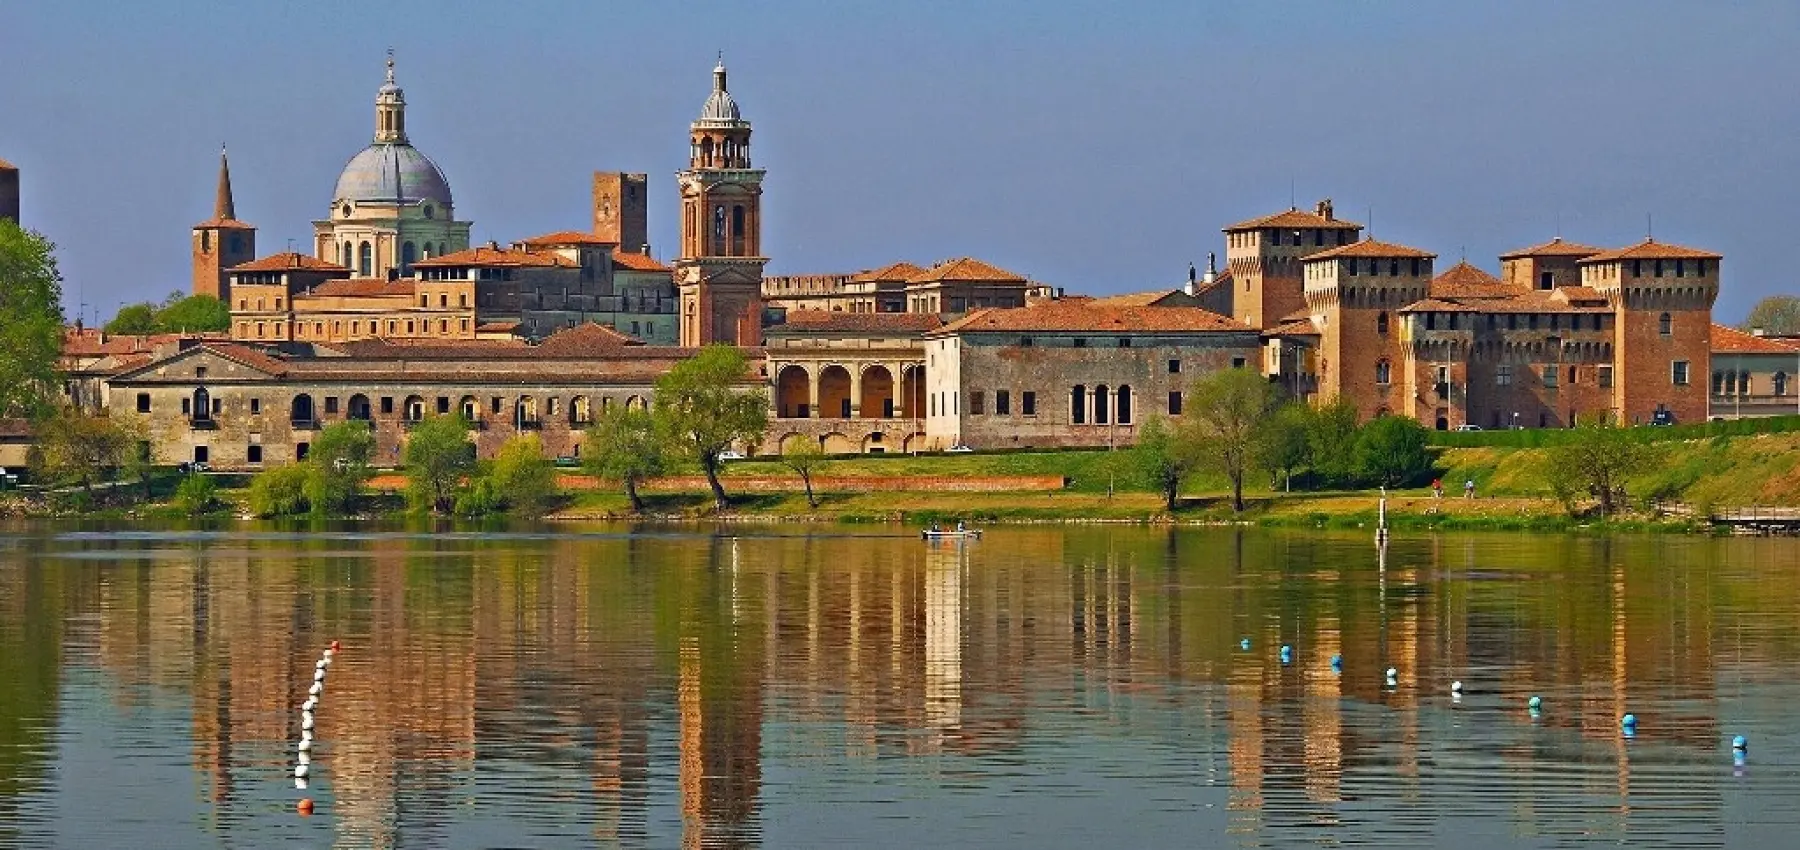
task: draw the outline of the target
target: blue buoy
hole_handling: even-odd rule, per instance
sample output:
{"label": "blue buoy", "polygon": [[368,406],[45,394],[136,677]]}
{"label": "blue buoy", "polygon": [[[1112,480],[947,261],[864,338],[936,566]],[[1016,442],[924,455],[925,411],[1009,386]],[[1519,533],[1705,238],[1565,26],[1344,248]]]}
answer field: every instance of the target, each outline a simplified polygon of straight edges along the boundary
{"label": "blue buoy", "polygon": [[1342,659],[1341,654],[1334,654],[1331,659],[1330,662],[1331,667],[1335,670],[1340,670],[1342,666]]}
{"label": "blue buoy", "polygon": [[1541,697],[1534,695],[1528,699],[1528,708],[1533,711],[1537,711],[1541,709],[1542,703]]}
{"label": "blue buoy", "polygon": [[1397,676],[1397,668],[1389,667],[1386,671],[1386,681],[1388,685],[1395,685]]}
{"label": "blue buoy", "polygon": [[1628,713],[1621,718],[1621,728],[1626,737],[1632,737],[1635,733],[1637,723],[1637,719],[1634,714]]}
{"label": "blue buoy", "polygon": [[1732,749],[1736,752],[1741,753],[1747,751],[1747,746],[1748,742],[1746,737],[1742,735],[1736,735],[1732,741]]}
{"label": "blue buoy", "polygon": [[1249,638],[1242,638],[1239,644],[1240,650],[1249,650],[1251,646],[1251,642]]}
{"label": "blue buoy", "polygon": [[1281,662],[1284,664],[1290,663],[1292,656],[1292,651],[1291,647],[1287,645],[1283,645],[1280,649],[1279,653]]}

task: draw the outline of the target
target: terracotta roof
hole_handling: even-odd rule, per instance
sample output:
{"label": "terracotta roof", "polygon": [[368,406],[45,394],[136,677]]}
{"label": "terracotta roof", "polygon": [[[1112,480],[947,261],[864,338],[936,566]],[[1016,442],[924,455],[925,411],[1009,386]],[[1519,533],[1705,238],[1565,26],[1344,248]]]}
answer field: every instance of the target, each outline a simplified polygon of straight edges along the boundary
{"label": "terracotta roof", "polygon": [[1174,306],[1197,306],[1197,298],[1189,295],[1182,289],[1170,289],[1106,296],[1095,299],[1095,303],[1104,306],[1135,307]]}
{"label": "terracotta roof", "polygon": [[414,263],[415,268],[473,266],[502,267],[578,267],[577,262],[553,253],[480,246],[435,257]]}
{"label": "terracotta roof", "polygon": [[959,281],[1026,283],[1026,278],[976,259],[964,257],[945,261],[918,273],[907,279],[910,284]]}
{"label": "terracotta roof", "polygon": [[176,342],[183,339],[208,338],[227,339],[225,334],[191,334],[185,335],[177,333],[138,335],[120,335],[108,334],[98,329],[88,328],[79,331],[69,328],[62,335],[61,355],[77,357],[114,355],[147,352],[159,345]]}
{"label": "terracotta roof", "polygon": [[254,226],[235,219],[225,218],[213,218],[195,224],[192,229],[231,229],[254,230]]}
{"label": "terracotta roof", "polygon": [[1223,228],[1223,232],[1233,232],[1247,230],[1274,228],[1324,229],[1361,229],[1362,225],[1354,222],[1332,218],[1328,219],[1313,212],[1303,211],[1295,207],[1282,212],[1242,222]]}
{"label": "terracotta roof", "polygon": [[305,292],[296,294],[300,297],[411,297],[415,291],[413,282],[406,280],[390,281],[378,278],[345,278],[325,281]]}
{"label": "terracotta roof", "polygon": [[1711,328],[1711,350],[1716,353],[1764,353],[1794,355],[1800,346],[1792,342],[1760,336],[1723,325],[1713,324]]}
{"label": "terracotta roof", "polygon": [[1578,243],[1565,242],[1559,235],[1548,242],[1508,252],[1500,255],[1499,259],[1504,260],[1531,257],[1584,257],[1601,253],[1603,249]]}
{"label": "terracotta roof", "polygon": [[1505,297],[1515,292],[1494,276],[1462,260],[1429,282],[1428,292],[1431,297],[1469,297],[1474,298]]}
{"label": "terracotta roof", "polygon": [[1552,291],[1551,297],[1560,299],[1573,304],[1606,303],[1607,297],[1599,291],[1590,287],[1582,286],[1569,286],[1558,288]]}
{"label": "terracotta roof", "polygon": [[1301,319],[1283,322],[1263,332],[1263,336],[1316,336],[1320,333],[1318,328],[1309,318]]}
{"label": "terracotta roof", "polygon": [[1065,299],[1040,303],[1021,308],[989,308],[972,313],[926,335],[939,336],[965,332],[1075,332],[1088,331],[1110,333],[1156,332],[1250,332],[1249,327],[1230,318],[1196,307],[1130,307],[1108,306],[1092,301],[1070,301]]}
{"label": "terracotta roof", "polygon": [[0,170],[11,171],[17,171],[18,169],[12,164],[4,159],[0,159]]}
{"label": "terracotta roof", "polygon": [[541,246],[589,245],[616,245],[617,243],[599,237],[591,233],[569,230],[565,230],[536,236],[521,240],[519,244],[536,247]]}
{"label": "terracotta roof", "polygon": [[476,331],[479,332],[502,333],[509,333],[517,330],[522,323],[518,321],[492,321],[483,323],[477,326]]}
{"label": "terracotta roof", "polygon": [[296,252],[284,252],[275,254],[233,267],[228,271],[238,272],[298,270],[349,273],[349,269],[331,262]]}
{"label": "terracotta roof", "polygon": [[[1558,291],[1530,290],[1515,293],[1507,297],[1471,299],[1467,305],[1477,312],[1488,313],[1607,313],[1612,309],[1602,304],[1573,303]],[[1464,299],[1449,299],[1460,302]]]}
{"label": "terracotta roof", "polygon": [[1722,255],[1693,248],[1657,242],[1649,237],[1645,240],[1630,246],[1589,256],[1579,261],[1584,264],[1639,259],[1704,259],[1717,260],[1722,259]]}
{"label": "terracotta roof", "polygon": [[905,282],[918,275],[922,274],[926,270],[912,263],[900,261],[878,269],[863,271],[849,277],[847,282]]}
{"label": "terracotta roof", "polygon": [[656,272],[667,272],[671,271],[670,267],[663,264],[646,254],[631,252],[615,252],[612,256],[614,270],[621,270]]}
{"label": "terracotta roof", "polygon": [[1324,250],[1302,258],[1302,263],[1341,257],[1396,258],[1435,258],[1435,254],[1406,246],[1380,241],[1370,237],[1348,245]]}
{"label": "terracotta roof", "polygon": [[244,344],[225,342],[208,342],[199,347],[226,358],[271,374],[279,375],[285,373],[286,365],[283,361],[271,356],[263,351]]}
{"label": "terracotta roof", "polygon": [[1479,308],[1437,298],[1427,298],[1412,303],[1400,308],[1397,312],[1403,313],[1426,312],[1479,312],[1488,305],[1484,304]]}
{"label": "terracotta roof", "polygon": [[544,357],[579,357],[598,352],[612,352],[627,346],[642,346],[642,340],[609,327],[592,322],[586,322],[575,327],[558,330],[540,342],[537,347],[538,352]]}
{"label": "terracotta roof", "polygon": [[864,313],[842,312],[812,309],[788,310],[784,323],[765,329],[765,334],[828,333],[881,333],[914,335],[942,327],[944,323],[937,314],[903,313]]}

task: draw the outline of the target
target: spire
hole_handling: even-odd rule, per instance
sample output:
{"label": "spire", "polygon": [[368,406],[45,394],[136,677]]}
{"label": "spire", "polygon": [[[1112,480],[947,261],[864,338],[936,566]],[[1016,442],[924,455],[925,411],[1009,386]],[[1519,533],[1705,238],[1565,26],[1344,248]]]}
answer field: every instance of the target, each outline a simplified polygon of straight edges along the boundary
{"label": "spire", "polygon": [[221,220],[235,220],[235,210],[225,147],[222,144],[214,218]]}
{"label": "spire", "polygon": [[718,52],[717,62],[713,71],[714,79],[714,91],[719,92],[724,92],[728,91],[727,84],[727,70],[723,58],[722,50]]}
{"label": "spire", "polygon": [[396,85],[394,67],[395,69],[394,50],[390,46],[387,51],[385,84],[390,85]]}
{"label": "spire", "polygon": [[405,123],[405,104],[403,91],[397,84],[395,78],[395,62],[392,47],[387,55],[384,84],[378,89],[376,129],[374,139],[375,143],[406,144]]}

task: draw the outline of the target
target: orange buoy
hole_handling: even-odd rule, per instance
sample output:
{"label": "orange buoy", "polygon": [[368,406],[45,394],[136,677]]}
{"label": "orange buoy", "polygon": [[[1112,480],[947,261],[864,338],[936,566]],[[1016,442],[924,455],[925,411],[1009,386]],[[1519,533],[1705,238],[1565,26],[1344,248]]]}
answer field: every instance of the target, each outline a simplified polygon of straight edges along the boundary
{"label": "orange buoy", "polygon": [[330,645],[330,648],[335,652],[340,649],[340,644],[338,640],[333,640]]}
{"label": "orange buoy", "polygon": [[302,798],[297,805],[297,810],[300,815],[309,815],[313,813],[314,809],[314,802],[309,798]]}

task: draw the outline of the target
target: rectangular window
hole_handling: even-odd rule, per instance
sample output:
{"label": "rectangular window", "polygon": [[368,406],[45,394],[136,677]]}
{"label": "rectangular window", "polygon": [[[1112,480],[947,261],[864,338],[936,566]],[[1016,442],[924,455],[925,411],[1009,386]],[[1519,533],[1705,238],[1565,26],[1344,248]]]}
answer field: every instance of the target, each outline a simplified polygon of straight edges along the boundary
{"label": "rectangular window", "polygon": [[1671,377],[1672,383],[1677,386],[1687,386],[1689,383],[1689,376],[1690,366],[1689,361],[1684,360],[1672,361]]}
{"label": "rectangular window", "polygon": [[1542,290],[1548,290],[1553,288],[1554,284],[1553,273],[1545,271],[1540,273],[1539,278],[1539,284],[1538,288]]}
{"label": "rectangular window", "polygon": [[1033,416],[1037,414],[1035,392],[1031,391],[1024,391],[1021,395],[1021,414],[1027,416]]}
{"label": "rectangular window", "polygon": [[295,448],[295,457],[297,461],[302,461],[307,459],[310,451],[310,444],[307,442],[297,442]]}
{"label": "rectangular window", "polygon": [[251,398],[249,401],[249,410],[252,415],[256,415],[261,413],[261,409],[260,398]]}
{"label": "rectangular window", "polygon": [[138,413],[147,413],[151,412],[151,396],[147,393],[138,393],[136,397],[136,405]]}
{"label": "rectangular window", "polygon": [[339,398],[334,396],[329,396],[324,398],[324,409],[326,413],[331,414],[337,413],[339,409]]}
{"label": "rectangular window", "polygon": [[1495,375],[1495,384],[1501,386],[1508,386],[1512,384],[1513,372],[1513,367],[1509,364],[1501,364],[1496,366]]}
{"label": "rectangular window", "polygon": [[1603,388],[1609,388],[1613,386],[1613,367],[1609,365],[1602,365],[1597,368],[1597,385]]}
{"label": "rectangular window", "polygon": [[1177,359],[1170,359],[1168,362],[1168,366],[1167,370],[1169,374],[1178,374],[1181,370],[1181,361]]}
{"label": "rectangular window", "polygon": [[970,400],[970,409],[971,415],[985,415],[985,394],[981,391],[971,391],[969,396]]}
{"label": "rectangular window", "polygon": [[1558,384],[1558,369],[1553,365],[1547,365],[1542,367],[1541,372],[1543,385],[1547,388],[1556,388]]}
{"label": "rectangular window", "polygon": [[441,415],[449,413],[450,407],[450,398],[443,396],[436,398],[436,412]]}
{"label": "rectangular window", "polygon": [[1029,336],[1020,337],[1019,345],[1022,347],[1031,347],[1034,343],[1033,338]]}
{"label": "rectangular window", "polygon": [[1247,362],[1246,358],[1242,356],[1233,356],[1231,362],[1232,368],[1237,369],[1244,368]]}
{"label": "rectangular window", "polygon": [[1074,348],[1085,348],[1087,344],[1087,339],[1078,337],[1073,339],[1072,344]]}
{"label": "rectangular window", "polygon": [[1169,415],[1181,415],[1182,410],[1183,397],[1181,391],[1170,391],[1168,394],[1168,411]]}
{"label": "rectangular window", "polygon": [[380,412],[383,414],[392,414],[394,409],[394,398],[385,396],[380,398]]}
{"label": "rectangular window", "polygon": [[247,447],[247,462],[251,464],[261,464],[263,461],[262,445],[252,444]]}
{"label": "rectangular window", "polygon": [[184,415],[191,415],[191,402],[189,398],[183,397],[181,401],[181,410]]}
{"label": "rectangular window", "polygon": [[498,415],[502,412],[503,402],[502,397],[491,397],[491,411],[493,415]]}
{"label": "rectangular window", "polygon": [[997,390],[995,393],[995,414],[1001,416],[1007,416],[1011,414],[1010,405],[1010,394],[1008,390]]}
{"label": "rectangular window", "polygon": [[1122,348],[1132,348],[1132,340],[1129,338],[1119,338],[1117,342],[1117,347]]}

